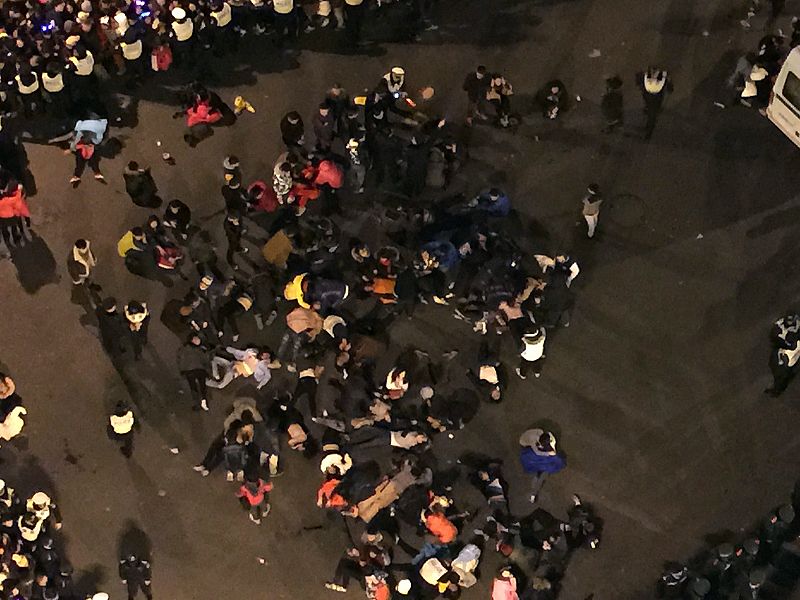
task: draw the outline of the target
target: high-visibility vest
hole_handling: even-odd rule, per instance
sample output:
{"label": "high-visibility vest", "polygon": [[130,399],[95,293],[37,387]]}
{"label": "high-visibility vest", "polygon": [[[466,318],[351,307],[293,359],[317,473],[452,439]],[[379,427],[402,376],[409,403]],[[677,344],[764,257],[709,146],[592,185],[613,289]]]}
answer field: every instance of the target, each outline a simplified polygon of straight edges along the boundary
{"label": "high-visibility vest", "polygon": [[273,6],[276,13],[283,14],[287,14],[291,13],[294,7],[293,0],[273,0]]}
{"label": "high-visibility vest", "polygon": [[130,44],[122,42],[120,44],[122,51],[123,57],[127,60],[135,60],[139,58],[142,54],[142,50],[143,46],[141,40],[138,40]]}
{"label": "high-visibility vest", "polygon": [[177,40],[181,42],[189,40],[192,36],[193,32],[193,21],[186,19],[182,22],[174,21],[171,25]]}
{"label": "high-visibility vest", "polygon": [[34,72],[34,79],[32,83],[27,85],[23,83],[19,75],[15,76],[19,92],[24,95],[28,95],[34,93],[39,90],[39,82],[38,78]]}
{"label": "high-visibility vest", "polygon": [[[652,77],[644,76],[644,87],[647,92],[653,94],[657,94],[661,92],[665,85],[667,76],[665,71],[659,71],[653,74],[657,76]],[[658,75],[663,75],[659,79]]]}
{"label": "high-visibility vest", "polygon": [[77,75],[82,76],[88,76],[92,74],[94,65],[94,59],[91,52],[87,50],[86,55],[83,59],[78,59],[76,56],[70,57],[70,61],[75,65]]}
{"label": "high-visibility vest", "polygon": [[134,423],[134,418],[133,413],[129,410],[123,416],[111,415],[110,418],[110,423],[113,430],[116,434],[123,435],[128,433],[132,430]]}
{"label": "high-visibility vest", "polygon": [[63,78],[63,74],[61,73],[56,74],[54,77],[50,77],[46,72],[42,74],[42,82],[44,89],[48,92],[53,93],[57,93],[63,90],[64,86]]}
{"label": "high-visibility vest", "polygon": [[221,9],[218,11],[213,11],[209,14],[213,17],[219,27],[224,27],[228,25],[231,21],[231,7],[227,2],[223,2]]}

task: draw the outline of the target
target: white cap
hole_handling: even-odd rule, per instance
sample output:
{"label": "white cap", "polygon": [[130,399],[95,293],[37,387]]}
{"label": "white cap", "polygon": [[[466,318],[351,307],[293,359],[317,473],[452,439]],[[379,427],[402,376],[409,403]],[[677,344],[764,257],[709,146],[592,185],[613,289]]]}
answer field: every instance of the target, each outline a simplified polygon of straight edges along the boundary
{"label": "white cap", "polygon": [[173,18],[177,20],[181,20],[185,18],[186,18],[186,13],[184,9],[180,7],[175,7],[177,8],[172,9],[171,13]]}
{"label": "white cap", "polygon": [[45,505],[50,503],[50,497],[45,493],[40,491],[35,493],[30,500],[34,503],[32,504],[41,505]]}
{"label": "white cap", "polygon": [[403,68],[399,67],[394,67],[390,70],[392,74],[400,76],[404,76],[405,73]]}
{"label": "white cap", "polygon": [[98,592],[91,597],[91,600],[109,600],[109,596],[107,593],[103,592]]}

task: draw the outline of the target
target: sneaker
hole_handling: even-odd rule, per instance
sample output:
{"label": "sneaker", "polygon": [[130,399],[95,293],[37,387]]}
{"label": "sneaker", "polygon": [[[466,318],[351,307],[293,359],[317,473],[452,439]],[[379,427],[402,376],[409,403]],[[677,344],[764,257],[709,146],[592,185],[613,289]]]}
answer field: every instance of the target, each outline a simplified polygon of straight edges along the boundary
{"label": "sneaker", "polygon": [[77,176],[72,176],[69,181],[69,182],[73,187],[77,187],[80,183],[81,182],[81,178]]}
{"label": "sneaker", "polygon": [[271,509],[271,504],[267,504],[262,513],[262,518],[267,516],[270,513]]}
{"label": "sneaker", "polygon": [[94,179],[99,182],[102,183],[106,183],[105,177],[100,173],[96,173],[94,176]]}
{"label": "sneaker", "polygon": [[208,476],[210,472],[209,470],[204,468],[200,473],[202,477],[206,477]]}
{"label": "sneaker", "polygon": [[206,470],[205,466],[201,464],[202,465],[196,465],[192,467],[193,470],[197,472],[201,472],[205,470]]}
{"label": "sneaker", "polygon": [[537,501],[537,496],[536,494],[532,494],[529,499],[531,504],[535,504]]}
{"label": "sneaker", "polygon": [[525,380],[528,378],[526,376],[522,374],[521,370],[518,366],[515,370],[515,372],[518,376],[520,379]]}
{"label": "sneaker", "polygon": [[226,475],[226,481],[229,482],[233,482],[234,480],[234,476],[233,472],[229,471],[228,471]]}
{"label": "sneaker", "polygon": [[206,399],[202,399],[200,405],[201,409],[206,412],[210,410],[209,409]]}
{"label": "sneaker", "polygon": [[236,473],[236,480],[239,482],[243,482],[244,480],[244,471],[241,470]]}
{"label": "sneaker", "polygon": [[347,591],[346,588],[340,585],[336,584],[332,582],[326,582],[325,584],[325,588],[329,590],[344,593]]}
{"label": "sneaker", "polygon": [[248,514],[250,520],[254,523],[258,525],[262,524],[261,523],[261,519],[259,518],[253,517],[255,516],[251,513]]}

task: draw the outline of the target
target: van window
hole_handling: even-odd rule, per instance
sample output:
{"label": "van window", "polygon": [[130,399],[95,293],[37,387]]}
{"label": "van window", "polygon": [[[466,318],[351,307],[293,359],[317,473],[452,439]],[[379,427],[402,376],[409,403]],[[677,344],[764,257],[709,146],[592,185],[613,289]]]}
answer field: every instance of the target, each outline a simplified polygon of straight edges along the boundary
{"label": "van window", "polygon": [[793,71],[788,71],[781,95],[792,105],[796,112],[800,112],[800,79]]}

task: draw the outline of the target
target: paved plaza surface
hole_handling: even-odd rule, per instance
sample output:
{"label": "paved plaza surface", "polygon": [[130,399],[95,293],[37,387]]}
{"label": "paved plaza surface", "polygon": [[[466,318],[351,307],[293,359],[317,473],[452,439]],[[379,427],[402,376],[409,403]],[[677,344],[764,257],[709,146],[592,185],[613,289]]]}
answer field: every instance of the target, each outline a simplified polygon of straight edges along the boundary
{"label": "paved plaza surface", "polygon": [[[470,159],[451,190],[475,193],[488,185],[504,186],[525,222],[524,233],[545,250],[569,250],[581,266],[572,325],[548,338],[547,362],[541,379],[513,380],[501,405],[482,405],[477,418],[453,439],[436,438],[436,453],[443,465],[470,449],[505,458],[513,512],[529,512],[527,484],[516,459],[517,437],[533,423],[551,423],[569,466],[545,485],[541,506],[563,517],[571,494],[579,493],[604,520],[603,544],[597,552],[577,552],[567,571],[561,598],[650,599],[664,560],[688,558],[705,546],[707,536],[747,528],[787,498],[798,475],[800,388],[796,384],[779,400],[766,397],[769,324],[798,301],[800,151],[755,110],[714,107],[738,56],[756,46],[763,18],[747,33],[737,25],[743,6],[728,2],[610,0],[547,2],[440,0],[434,16],[441,29],[423,33],[418,41],[376,43],[357,55],[343,51],[333,33],[305,36],[294,52],[280,54],[266,41],[244,40],[237,60],[216,63],[223,100],[243,94],[258,109],[190,151],[182,140],[182,125],[171,118],[177,106],[157,75],[141,92],[137,127],[111,131],[125,143],[120,157],[102,163],[108,187],[86,178],[76,191],[67,184],[73,160],[56,147],[27,146],[39,192],[30,201],[35,231],[55,258],[57,279],[30,293],[16,278],[24,264],[0,261],[0,357],[28,407],[27,445],[0,448],[3,477],[26,491],[42,486],[52,491],[64,515],[64,547],[83,584],[123,597],[115,572],[119,540],[140,531],[152,550],[154,596],[169,599],[334,597],[322,587],[349,540],[340,523],[328,521],[313,503],[320,476],[316,461],[291,454],[271,496],[273,511],[260,528],[250,524],[219,469],[204,479],[190,469],[201,458],[235,396],[254,392],[245,385],[210,394],[211,413],[193,412],[174,363],[178,340],[158,319],[165,305],[187,291],[180,279],[171,288],[130,275],[115,250],[118,238],[150,213],[132,204],[123,189],[122,170],[128,159],[151,165],[163,199],[181,198],[224,249],[221,159],[230,152],[241,157],[245,179],[268,178],[281,147],[278,120],[292,108],[308,119],[330,83],[338,80],[352,93],[373,85],[392,65],[404,66],[410,87],[434,86],[442,114],[460,120],[465,112],[462,77],[480,63],[505,74],[515,87],[514,108],[524,119],[515,133],[478,125],[472,133]],[[145,300],[153,313],[149,350],[132,371],[141,378],[144,417],[132,460],[126,461],[106,437],[107,411],[130,391],[102,350],[90,317],[73,302],[64,259],[78,237],[89,238],[99,259],[97,280],[120,301]],[[465,368],[480,339],[446,307],[427,306],[392,332],[395,354],[410,343],[435,355],[455,347],[461,351],[452,368]],[[650,142],[642,141],[643,113],[633,74],[653,63],[668,69],[675,86]],[[626,126],[614,135],[603,135],[599,104],[605,77],[618,73],[624,81]],[[536,90],[550,78],[560,78],[577,102],[557,123],[545,121],[531,106]],[[581,195],[592,181],[607,193],[597,240],[589,242],[577,224]],[[281,318],[263,333],[246,326],[241,342],[274,342],[284,328]],[[479,585],[464,595],[485,598],[497,558],[489,556]],[[465,487],[458,498],[476,507],[482,498]],[[163,149],[174,154],[175,167],[160,161]],[[284,371],[269,387],[287,385]],[[787,12],[800,11],[800,2],[788,1]],[[777,23],[788,31],[789,16]],[[349,598],[363,593],[353,585]]]}

